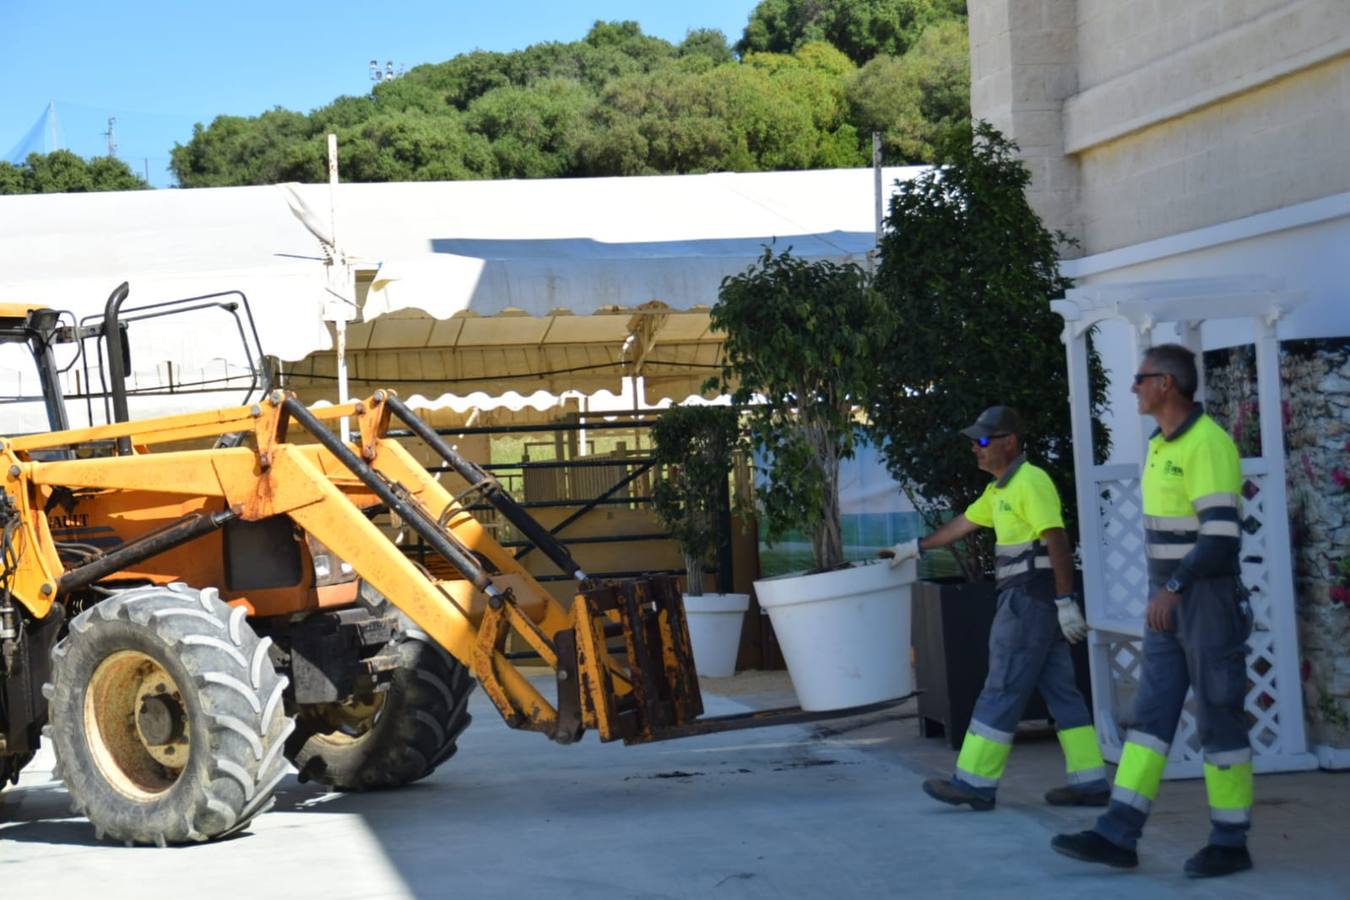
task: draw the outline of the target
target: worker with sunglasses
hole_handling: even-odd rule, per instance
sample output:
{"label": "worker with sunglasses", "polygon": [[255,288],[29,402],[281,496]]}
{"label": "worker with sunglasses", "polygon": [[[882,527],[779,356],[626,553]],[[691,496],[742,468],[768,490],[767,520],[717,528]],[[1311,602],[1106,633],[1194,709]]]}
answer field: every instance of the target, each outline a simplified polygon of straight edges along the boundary
{"label": "worker with sunglasses", "polygon": [[1150,598],[1146,611],[1138,691],[1108,807],[1092,830],[1056,836],[1051,847],[1069,857],[1128,869],[1138,865],[1136,845],[1159,788],[1188,690],[1194,691],[1211,825],[1209,842],[1184,864],[1189,877],[1214,877],[1251,869],[1252,861],[1246,846],[1253,802],[1253,764],[1245,707],[1248,679],[1246,660],[1253,615],[1241,578],[1240,457],[1233,439],[1194,400],[1199,378],[1194,352],[1178,344],[1163,344],[1147,351],[1133,380],[1139,413],[1153,417],[1159,426],[1150,439],[1141,479]]}
{"label": "worker with sunglasses", "polygon": [[1044,800],[1056,806],[1106,806],[1110,795],[1104,765],[1086,703],[1077,688],[1068,643],[1083,640],[1088,630],[1075,595],[1072,557],[1056,489],[1047,472],[1027,461],[1023,451],[1023,424],[1015,409],[994,405],[980,414],[974,424],[960,432],[970,440],[977,467],[994,477],[981,496],[962,513],[928,536],[893,547],[892,566],[929,550],[949,545],[986,526],[995,529],[998,606],[990,634],[988,678],[976,702],[952,778],[926,780],[924,791],[941,802],[984,810],[994,809],[997,788],[1009,757],[1015,729],[1032,694],[1037,688],[1049,707],[1066,760],[1067,784],[1048,791]]}

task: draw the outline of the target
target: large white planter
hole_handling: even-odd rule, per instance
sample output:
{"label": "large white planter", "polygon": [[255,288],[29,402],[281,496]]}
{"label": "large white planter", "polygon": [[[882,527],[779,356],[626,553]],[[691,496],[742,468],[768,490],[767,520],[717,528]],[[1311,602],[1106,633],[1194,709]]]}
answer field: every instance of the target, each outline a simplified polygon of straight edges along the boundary
{"label": "large white planter", "polygon": [[770,617],[801,707],[810,712],[861,706],[903,696],[913,691],[910,643],[911,587],[916,577],[916,564],[912,560],[892,569],[884,559],[826,573],[775,577],[754,582],[758,600]]}
{"label": "large white planter", "polygon": [[705,593],[697,596],[683,595],[683,599],[697,675],[712,677],[726,677],[734,674],[744,616],[749,604],[749,594],[727,594]]}

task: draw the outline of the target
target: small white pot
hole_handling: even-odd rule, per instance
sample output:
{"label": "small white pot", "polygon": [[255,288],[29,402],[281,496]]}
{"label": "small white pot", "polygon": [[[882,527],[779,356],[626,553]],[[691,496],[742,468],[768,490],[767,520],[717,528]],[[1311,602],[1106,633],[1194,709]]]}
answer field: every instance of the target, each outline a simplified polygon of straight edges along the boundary
{"label": "small white pot", "polygon": [[734,674],[744,616],[749,604],[749,594],[727,594],[705,593],[697,596],[683,595],[683,599],[697,674],[710,677],[726,677]]}
{"label": "small white pot", "polygon": [[913,692],[910,642],[911,588],[916,576],[916,563],[910,560],[892,569],[884,559],[825,573],[774,577],[754,582],[758,601],[769,615],[802,709],[812,711],[849,708],[896,698]]}

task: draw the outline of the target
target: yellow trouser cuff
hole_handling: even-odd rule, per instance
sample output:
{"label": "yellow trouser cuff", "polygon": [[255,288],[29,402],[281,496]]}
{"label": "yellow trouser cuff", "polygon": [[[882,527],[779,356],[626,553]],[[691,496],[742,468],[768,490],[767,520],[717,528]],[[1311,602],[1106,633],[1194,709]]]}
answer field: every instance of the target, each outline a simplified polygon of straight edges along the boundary
{"label": "yellow trouser cuff", "polygon": [[997,742],[970,731],[967,731],[957,763],[957,769],[983,779],[998,781],[1004,772],[1011,749],[1011,745]]}
{"label": "yellow trouser cuff", "polygon": [[1066,768],[1069,773],[1103,768],[1104,764],[1093,726],[1088,725],[1058,731],[1058,736],[1066,761]]}
{"label": "yellow trouser cuff", "polygon": [[1251,763],[1247,762],[1224,767],[1215,766],[1208,763],[1204,763],[1204,777],[1210,807],[1214,809],[1249,809],[1253,804],[1253,768]]}
{"label": "yellow trouser cuff", "polygon": [[1116,775],[1115,785],[1131,791],[1151,801],[1156,799],[1167,760],[1165,756],[1149,748],[1127,741],[1124,745]]}

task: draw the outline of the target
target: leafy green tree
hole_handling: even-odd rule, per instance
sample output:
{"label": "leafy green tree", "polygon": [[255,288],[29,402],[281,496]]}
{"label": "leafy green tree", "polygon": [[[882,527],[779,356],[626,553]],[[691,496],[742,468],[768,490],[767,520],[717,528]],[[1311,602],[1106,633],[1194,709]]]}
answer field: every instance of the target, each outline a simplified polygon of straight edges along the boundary
{"label": "leafy green tree", "polygon": [[0,195],[8,195],[25,193],[23,171],[22,167],[0,160]]}
{"label": "leafy green tree", "polygon": [[87,164],[94,191],[124,191],[148,189],[149,185],[144,179],[134,173],[126,163],[114,157],[106,156],[92,158]]}
{"label": "leafy green tree", "polygon": [[[751,56],[743,64],[726,64],[698,74],[665,69],[649,75],[619,79],[609,85],[595,111],[593,135],[581,152],[581,170],[587,174],[631,174],[668,172],[755,171],[857,165],[865,161],[859,149],[857,131],[847,122],[842,82],[830,69],[850,63],[834,50],[807,47],[802,57],[772,54]],[[824,68],[814,64],[827,59]]]}
{"label": "leafy green tree", "polygon": [[933,22],[965,15],[965,3],[961,0],[762,0],[752,11],[742,37],[735,48],[738,53],[763,52],[791,53],[810,41],[826,41],[838,48],[857,64],[862,64],[880,54],[903,55],[915,42],[926,27]]}
{"label": "leafy green tree", "polygon": [[88,161],[68,150],[58,150],[48,154],[31,153],[20,166],[0,162],[0,194],[57,193],[138,190],[150,188],[148,183],[133,173],[126,163],[112,157],[97,157]]}
{"label": "leafy green tree", "polygon": [[351,180],[361,182],[438,180],[456,180],[494,177],[495,165],[490,142],[482,136],[469,133],[457,117],[429,117],[406,113],[395,113],[370,120],[351,132],[339,134],[340,166]]}
{"label": "leafy green tree", "polygon": [[655,462],[664,468],[665,477],[658,482],[653,492],[653,506],[662,522],[681,547],[686,569],[686,593],[695,597],[703,593],[707,563],[717,545],[719,508],[735,453],[741,449],[742,438],[737,411],[727,406],[672,406],[657,419],[651,430]]}
{"label": "leafy green tree", "polygon": [[[254,118],[218,116],[208,128],[195,124],[193,137],[187,145],[176,145],[171,153],[171,167],[183,187],[206,187],[245,184],[267,184],[297,179],[294,164],[297,152],[296,148],[319,133],[307,115],[277,107]],[[322,180],[311,172],[309,180]]]}
{"label": "leafy green tree", "polygon": [[733,62],[734,57],[726,36],[719,29],[694,29],[689,31],[684,40],[677,47],[681,58],[695,56],[705,58],[715,65]]}
{"label": "leafy green tree", "polygon": [[[1066,499],[1074,497],[1066,356],[1060,337],[1064,324],[1048,305],[1072,285],[1058,270],[1059,248],[1066,236],[1048,231],[1025,199],[1030,173],[1016,155],[1016,146],[986,122],[954,128],[938,141],[937,168],[900,185],[890,204],[875,283],[896,320],[869,412],[890,472],[906,489],[930,529],[951,511],[961,511],[983,491],[989,477],[975,468],[960,430],[988,406],[1005,403],[1021,411],[1026,427],[1025,446],[1030,457],[1049,472]],[[1108,381],[1095,352],[1090,359],[1094,418],[1104,410]],[[971,578],[992,571],[992,549],[983,542],[972,557],[958,557]],[[1109,437],[1102,427],[1095,443],[1099,462],[1109,447]],[[1074,503],[1065,503],[1066,522],[1072,531]]]}
{"label": "leafy green tree", "polygon": [[796,529],[809,533],[817,568],[826,571],[845,563],[838,496],[839,462],[852,456],[858,432],[853,408],[864,401],[878,373],[892,318],[866,272],[856,265],[806,260],[767,249],[759,262],[742,274],[724,279],[711,314],[711,325],[725,335],[723,372],[708,385],[731,392],[737,404],[760,398],[747,412],[751,442],[765,454],[767,482],[755,491],[771,542]]}
{"label": "leafy green tree", "polygon": [[881,131],[888,159],[912,163],[928,162],[934,158],[934,142],[938,134],[968,119],[970,115],[969,85],[970,77],[968,34],[964,22],[949,20],[929,27],[911,50],[901,57],[881,55],[872,59],[845,82],[851,120],[865,133]]}
{"label": "leafy green tree", "polygon": [[513,86],[496,88],[473,102],[464,118],[465,128],[491,141],[497,177],[514,178],[560,177],[574,172],[580,147],[588,130],[588,118],[597,101],[595,95],[576,81],[553,79],[526,88]]}

